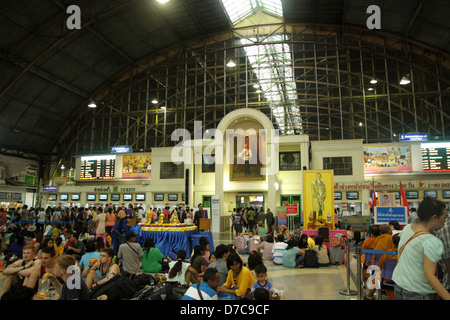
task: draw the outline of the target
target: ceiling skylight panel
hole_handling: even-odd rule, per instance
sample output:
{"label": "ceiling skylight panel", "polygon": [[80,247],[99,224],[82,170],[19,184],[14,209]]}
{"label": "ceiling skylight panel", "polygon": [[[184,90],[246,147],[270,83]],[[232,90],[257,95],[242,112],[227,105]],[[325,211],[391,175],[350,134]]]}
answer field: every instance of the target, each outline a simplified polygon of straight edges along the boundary
{"label": "ceiling skylight panel", "polygon": [[280,0],[260,0],[262,8],[266,11],[279,16],[281,17],[283,16],[282,5]]}
{"label": "ceiling skylight panel", "polygon": [[221,0],[224,7],[232,24],[234,25],[256,12],[258,9],[281,17],[283,17],[281,0]]}

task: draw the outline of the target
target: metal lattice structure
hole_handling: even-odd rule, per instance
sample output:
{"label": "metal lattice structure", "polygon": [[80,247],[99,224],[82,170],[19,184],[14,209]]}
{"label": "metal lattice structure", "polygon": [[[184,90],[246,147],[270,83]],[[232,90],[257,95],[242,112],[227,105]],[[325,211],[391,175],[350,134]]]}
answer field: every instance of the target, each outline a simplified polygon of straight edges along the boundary
{"label": "metal lattice structure", "polygon": [[[428,133],[430,137],[449,138],[450,72],[441,62],[439,54],[386,34],[374,36],[366,30],[348,27],[344,30],[336,27],[280,24],[236,29],[177,45],[146,58],[117,76],[97,91],[93,97],[102,103],[95,111],[82,106],[57,138],[64,156],[68,160],[72,155],[109,152],[110,147],[116,145],[131,145],[134,151],[148,152],[154,147],[175,145],[170,136],[176,128],[186,128],[194,136],[194,121],[202,121],[204,131],[216,127],[225,114],[238,108],[255,108],[266,114],[283,134],[308,134],[311,140],[363,139],[364,143],[395,142],[399,134],[410,132]],[[399,85],[399,81],[407,73],[412,81],[408,86]],[[231,58],[236,64],[235,68],[226,66]],[[283,48],[289,48],[289,54],[283,54]],[[376,84],[370,83],[374,79],[378,80]]]}

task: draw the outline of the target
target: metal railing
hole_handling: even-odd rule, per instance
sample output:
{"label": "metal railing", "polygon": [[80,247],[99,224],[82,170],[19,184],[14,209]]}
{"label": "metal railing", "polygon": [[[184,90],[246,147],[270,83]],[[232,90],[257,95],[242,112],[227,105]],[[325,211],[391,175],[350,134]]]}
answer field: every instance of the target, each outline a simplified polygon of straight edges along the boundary
{"label": "metal railing", "polygon": [[[382,299],[381,276],[381,270],[376,264],[374,268],[374,273],[366,280],[364,276],[365,270],[361,261],[362,254],[397,255],[397,251],[384,251],[378,250],[362,249],[361,246],[356,247],[348,242],[348,239],[346,242],[346,257],[345,261],[346,273],[346,288],[339,291],[340,295],[352,296],[356,295],[358,300],[364,300],[364,289],[370,287],[373,280],[375,280],[374,286],[376,290],[377,301]],[[356,253],[356,275],[352,267],[351,259]],[[352,280],[356,288],[356,291],[350,289],[351,285],[350,280]],[[369,267],[367,270],[372,271]]]}

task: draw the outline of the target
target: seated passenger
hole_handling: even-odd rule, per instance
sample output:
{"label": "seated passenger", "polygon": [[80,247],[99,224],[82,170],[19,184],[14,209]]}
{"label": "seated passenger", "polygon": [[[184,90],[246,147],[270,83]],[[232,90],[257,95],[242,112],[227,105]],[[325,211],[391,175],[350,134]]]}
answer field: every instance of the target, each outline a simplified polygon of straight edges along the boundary
{"label": "seated passenger", "polygon": [[197,284],[192,285],[186,292],[181,300],[219,300],[217,295],[216,290],[219,284],[220,278],[219,272],[215,268],[211,268],[206,270],[203,279],[203,281]]}
{"label": "seated passenger", "polygon": [[36,265],[33,269],[28,280],[24,285],[37,291],[38,284],[38,280],[43,278],[46,273],[53,274],[54,272],[54,262],[56,253],[54,247],[45,247],[42,251],[40,258],[41,263]]}
{"label": "seated passenger", "polygon": [[300,267],[304,266],[302,264],[305,258],[305,255],[306,249],[300,249],[298,243],[294,239],[290,239],[287,244],[289,244],[288,245],[284,251],[282,260],[283,262],[283,266],[290,268]]}
{"label": "seated passenger", "polygon": [[202,281],[202,279],[203,275],[207,268],[207,263],[204,257],[205,245],[203,244],[199,244],[194,247],[194,250],[192,255],[190,259],[190,263],[193,269],[193,270],[189,269],[186,273],[186,277],[188,278],[191,283],[198,283]]}
{"label": "seated passenger", "polygon": [[82,255],[84,255],[85,251],[85,247],[83,241],[79,240],[79,236],[75,231],[72,235],[71,239],[71,243],[67,248],[65,252],[65,254],[72,255],[79,261],[80,260]]}
{"label": "seated passenger", "polygon": [[273,245],[272,250],[272,259],[274,263],[279,265],[283,264],[283,253],[288,245],[284,241],[284,236],[282,235],[278,235],[277,238],[277,242]]}
{"label": "seated passenger", "polygon": [[128,231],[126,234],[126,243],[120,245],[117,257],[120,259],[120,263],[123,276],[129,277],[131,279],[139,272],[141,265],[140,260],[143,256],[143,252],[141,246],[136,242],[137,236],[133,231]]}
{"label": "seated passenger", "polygon": [[[68,255],[63,255],[55,259],[54,275],[50,275],[49,278],[56,290],[56,294],[51,300],[90,300],[89,291],[80,273],[75,270],[79,266],[76,266],[76,261],[75,257]],[[67,284],[69,277],[75,277],[75,279],[71,278],[71,284],[70,286]],[[58,278],[62,279],[63,285],[58,279]]]}
{"label": "seated passenger", "polygon": [[274,240],[273,237],[270,233],[269,235],[267,235],[266,241],[263,242],[257,246],[258,253],[261,253],[261,249],[263,251],[262,254],[262,259],[265,261],[272,261],[272,251],[274,243],[273,244]]}
{"label": "seated passenger", "polygon": [[224,244],[221,244],[216,247],[216,251],[215,251],[217,258],[217,260],[209,265],[208,268],[216,268],[218,271],[220,275],[220,281],[219,286],[222,286],[225,282],[227,278],[228,274],[228,270],[226,262],[227,262],[227,258],[230,253],[230,250],[228,246]]}
{"label": "seated passenger", "polygon": [[32,245],[27,245],[23,247],[22,255],[22,259],[16,261],[7,266],[1,273],[6,277],[3,283],[2,288],[0,295],[1,296],[12,288],[19,286],[25,286],[31,274],[33,269],[36,265],[41,264],[39,260],[35,259],[35,247]]}
{"label": "seated passenger", "polygon": [[115,276],[120,275],[120,269],[116,263],[112,261],[114,255],[114,249],[106,248],[101,251],[100,260],[94,263],[90,262],[87,268],[85,268],[82,274],[82,278],[86,278],[86,284],[89,290],[93,289],[97,286],[106,282],[113,278]]}
{"label": "seated passenger", "polygon": [[315,238],[315,246],[311,249],[317,253],[319,267],[326,267],[330,265],[327,246],[323,244],[323,239],[320,235]]}
{"label": "seated passenger", "polygon": [[227,266],[229,270],[227,279],[223,286],[217,288],[219,293],[227,293],[233,295],[237,297],[241,297],[250,292],[253,284],[256,280],[252,275],[250,270],[243,266],[243,261],[237,253],[233,253],[228,256],[227,261]]}
{"label": "seated passenger", "polygon": [[164,256],[159,249],[155,247],[155,244],[152,238],[147,238],[145,241],[143,251],[143,255],[141,259],[142,266],[144,273],[158,273],[163,271]]}
{"label": "seated passenger", "polygon": [[[96,245],[94,241],[93,240],[89,240],[86,244],[85,249],[86,247],[86,253],[81,257],[80,262],[81,268],[82,266],[81,272],[89,266],[91,258],[92,259],[99,260],[101,255],[101,253],[97,251],[96,250]],[[97,261],[93,261],[92,265]]]}
{"label": "seated passenger", "polygon": [[186,271],[189,270],[193,271],[193,269],[190,264],[190,263],[185,261],[187,255],[185,250],[179,250],[177,253],[176,260],[169,263],[170,270],[168,274],[167,281],[175,281],[182,285],[190,285],[189,275],[186,275]]}

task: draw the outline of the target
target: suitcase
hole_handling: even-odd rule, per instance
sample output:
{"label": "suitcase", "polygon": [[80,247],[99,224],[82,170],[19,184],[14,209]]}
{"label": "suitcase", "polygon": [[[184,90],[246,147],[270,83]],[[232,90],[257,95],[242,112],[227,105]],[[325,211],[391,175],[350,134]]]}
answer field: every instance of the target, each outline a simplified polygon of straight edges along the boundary
{"label": "suitcase", "polygon": [[333,264],[344,264],[345,254],[345,247],[346,246],[343,245],[339,246],[331,247],[330,256],[330,263]]}

